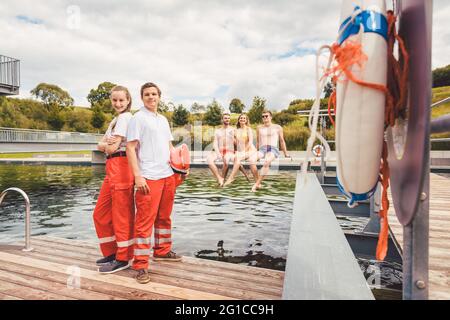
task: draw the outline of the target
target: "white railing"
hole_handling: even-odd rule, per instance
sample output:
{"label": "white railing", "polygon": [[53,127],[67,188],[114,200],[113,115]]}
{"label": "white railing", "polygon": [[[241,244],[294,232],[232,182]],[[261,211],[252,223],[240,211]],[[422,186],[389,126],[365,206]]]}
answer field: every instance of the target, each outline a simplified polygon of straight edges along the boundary
{"label": "white railing", "polygon": [[98,143],[103,135],[99,134],[86,133],[53,131],[43,130],[24,129],[12,128],[8,128],[0,127],[0,142],[15,143],[87,143]]}

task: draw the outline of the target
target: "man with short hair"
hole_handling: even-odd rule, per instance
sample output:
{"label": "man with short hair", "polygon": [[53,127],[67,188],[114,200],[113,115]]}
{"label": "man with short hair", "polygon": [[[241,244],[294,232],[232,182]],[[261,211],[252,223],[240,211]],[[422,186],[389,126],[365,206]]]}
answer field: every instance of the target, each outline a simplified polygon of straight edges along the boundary
{"label": "man with short hair", "polygon": [[[229,166],[230,162],[234,161],[235,155],[235,130],[230,124],[231,117],[229,113],[223,113],[222,118],[222,127],[216,129],[214,134],[213,149],[207,158],[207,162],[210,169],[217,180],[220,186],[223,186],[224,182]],[[218,169],[215,163],[217,161],[222,161],[223,165],[222,174],[220,174]]]}
{"label": "man with short hair", "polygon": [[265,160],[263,167],[261,168],[259,176],[252,188],[252,192],[256,192],[261,187],[261,183],[267,174],[271,164],[280,154],[278,147],[278,142],[286,158],[290,157],[287,152],[286,145],[284,138],[283,128],[276,124],[272,124],[272,113],[268,110],[264,110],[262,114],[263,125],[258,126],[257,131],[257,138],[258,160],[263,159]]}
{"label": "man with short hair", "polygon": [[176,177],[169,163],[173,139],[167,119],[157,111],[161,95],[160,89],[153,83],[145,83],[141,89],[141,97],[144,105],[130,120],[127,136],[127,152],[129,163],[134,175],[136,191],[135,200],[137,209],[134,233],[135,239],[133,269],[139,271],[135,279],[140,283],[146,283],[150,281],[148,270],[148,262],[150,254],[152,229],[155,231],[154,237],[155,241],[153,254],[154,260],[175,261],[180,261],[181,257],[172,251],[171,226],[171,215],[175,196],[176,184]]}

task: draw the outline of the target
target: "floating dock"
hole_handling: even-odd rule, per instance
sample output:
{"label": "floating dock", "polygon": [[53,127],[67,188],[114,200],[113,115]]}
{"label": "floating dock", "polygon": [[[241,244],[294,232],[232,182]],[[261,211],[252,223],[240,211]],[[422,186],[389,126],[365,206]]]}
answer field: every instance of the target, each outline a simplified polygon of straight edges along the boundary
{"label": "floating dock", "polygon": [[281,299],[284,276],[284,272],[203,259],[186,257],[180,262],[159,262],[151,261],[149,269],[151,282],[147,284],[138,284],[134,278],[136,272],[130,269],[107,275],[98,274],[95,261],[101,256],[97,245],[85,241],[64,239],[46,236],[31,237],[32,252],[22,252],[22,246],[0,245],[0,299],[56,300],[70,300],[74,299],[93,300],[155,299],[160,300],[232,300],[236,299],[253,300],[276,300]]}
{"label": "floating dock", "polygon": [[[450,300],[450,203],[450,179],[431,173],[430,176],[430,188],[429,229],[429,300]],[[399,223],[392,204],[389,211],[389,221],[391,230],[400,246],[403,248],[403,226]]]}

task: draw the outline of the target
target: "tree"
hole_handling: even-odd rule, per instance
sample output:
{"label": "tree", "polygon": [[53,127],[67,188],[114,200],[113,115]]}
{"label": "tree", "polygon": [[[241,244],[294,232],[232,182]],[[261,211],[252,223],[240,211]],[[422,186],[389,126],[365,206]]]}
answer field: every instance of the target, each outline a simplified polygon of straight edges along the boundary
{"label": "tree", "polygon": [[103,127],[106,120],[106,117],[103,111],[102,112],[102,108],[97,105],[92,108],[91,108],[93,112],[91,120],[91,124],[95,129],[99,130]]}
{"label": "tree", "polygon": [[173,113],[172,120],[175,126],[183,126],[187,124],[189,119],[189,113],[187,109],[182,106],[184,105],[180,104],[179,106],[175,108]]}
{"label": "tree", "polygon": [[252,105],[248,113],[248,116],[251,123],[261,123],[262,121],[262,114],[263,112],[266,108],[266,100],[257,96],[255,96],[253,100]]}
{"label": "tree", "polygon": [[206,110],[205,106],[203,105],[198,104],[200,103],[194,102],[191,107],[191,113],[195,114],[204,113]]}
{"label": "tree", "polygon": [[53,130],[60,131],[64,125],[65,124],[65,120],[62,112],[56,105],[52,105],[48,117],[48,123],[51,127]]}
{"label": "tree", "polygon": [[96,87],[98,88],[91,89],[89,95],[88,93],[87,100],[91,103],[91,107],[98,106],[104,112],[114,114],[114,111],[111,104],[110,97],[110,93],[112,88],[116,86],[116,84],[109,82],[102,82]]}
{"label": "tree", "polygon": [[40,83],[33,89],[30,92],[33,96],[42,101],[44,105],[48,112],[48,117],[47,121],[51,128],[59,131],[64,125],[65,120],[62,111],[65,108],[73,106],[74,100],[69,94],[68,92],[62,89],[56,85],[44,83]]}
{"label": "tree", "polygon": [[158,106],[158,111],[162,113],[167,113],[169,111],[169,107],[164,101],[160,100]]}
{"label": "tree", "polygon": [[207,110],[204,116],[204,120],[207,125],[214,126],[220,125],[222,122],[222,118],[223,108],[215,99],[207,106]]}
{"label": "tree", "polygon": [[284,110],[283,111],[275,113],[273,116],[273,121],[281,126],[285,126],[290,123],[296,120],[296,116]]}
{"label": "tree", "polygon": [[245,106],[241,101],[240,99],[236,98],[235,98],[231,100],[229,107],[230,112],[233,113],[241,114],[245,108]]}
{"label": "tree", "polygon": [[323,97],[328,98],[329,98],[334,90],[334,87],[331,81],[329,81],[326,85],[324,89],[325,96]]}
{"label": "tree", "polygon": [[34,97],[41,100],[50,112],[51,106],[59,107],[57,108],[61,109],[67,107],[73,106],[74,100],[69,94],[68,92],[62,89],[56,85],[44,83],[40,83],[33,89],[30,92]]}
{"label": "tree", "polygon": [[300,111],[306,110],[310,110],[314,102],[314,100],[310,99],[296,99],[291,102],[287,110],[287,112],[291,113],[292,114],[297,114],[299,110]]}
{"label": "tree", "polygon": [[450,86],[450,65],[447,65],[446,67],[434,69],[432,74],[433,76],[433,88],[441,87],[446,86]]}

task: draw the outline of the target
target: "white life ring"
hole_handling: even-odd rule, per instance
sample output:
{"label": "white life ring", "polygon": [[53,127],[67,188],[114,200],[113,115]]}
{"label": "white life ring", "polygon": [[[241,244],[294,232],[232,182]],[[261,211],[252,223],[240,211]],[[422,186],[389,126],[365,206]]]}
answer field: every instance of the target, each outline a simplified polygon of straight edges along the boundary
{"label": "white life ring", "polygon": [[[338,184],[342,192],[350,198],[349,207],[356,202],[368,199],[376,186],[378,181],[384,131],[385,94],[380,91],[362,86],[346,79],[339,79],[336,88],[337,109],[336,114],[336,132],[335,139],[336,143],[337,171]],[[341,24],[339,44],[344,45],[349,40],[360,43],[363,51],[368,59],[361,68],[355,64],[351,70],[355,77],[365,82],[374,83],[386,86],[387,82],[387,21],[385,0],[343,0],[341,16]]]}
{"label": "white life ring", "polygon": [[324,147],[321,145],[315,145],[312,150],[313,154],[317,157],[321,157],[322,154],[324,150]]}

